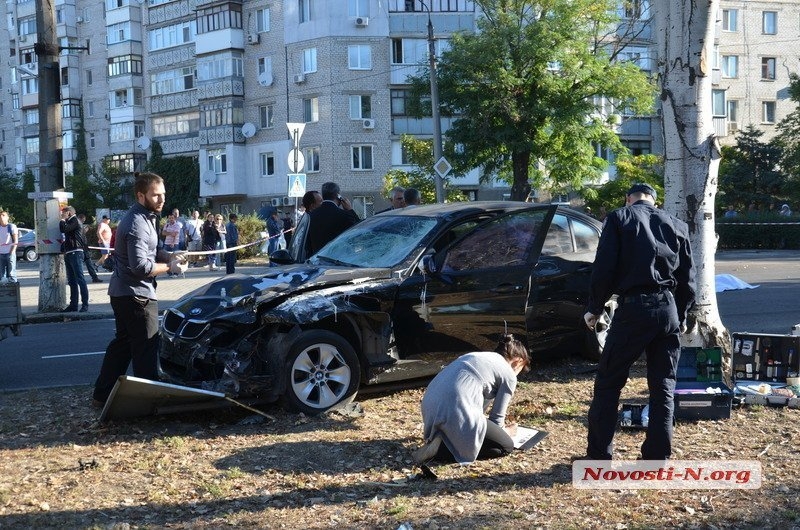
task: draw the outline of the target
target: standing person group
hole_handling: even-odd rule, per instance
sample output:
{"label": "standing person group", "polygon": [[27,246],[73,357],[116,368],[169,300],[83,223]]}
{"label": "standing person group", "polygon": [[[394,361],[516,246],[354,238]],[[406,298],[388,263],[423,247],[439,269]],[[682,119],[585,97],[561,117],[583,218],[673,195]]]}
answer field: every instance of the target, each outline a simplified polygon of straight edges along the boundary
{"label": "standing person group", "polygon": [[627,381],[631,367],[644,351],[646,356],[649,397],[649,421],[641,455],[644,460],[665,460],[671,456],[675,385],[680,349],[679,335],[686,330],[687,313],[695,301],[695,276],[687,225],[664,211],[655,207],[656,191],[648,184],[635,184],[627,191],[626,206],[608,214],[601,234],[591,277],[590,298],[584,319],[589,328],[593,329],[606,303],[613,294],[617,295],[618,308],[614,314],[594,383],[594,394],[588,415],[587,459],[610,460],[613,454],[613,442],[620,394]]}
{"label": "standing person group", "polygon": [[309,215],[310,224],[306,238],[306,251],[307,257],[313,256],[327,243],[346,230],[360,221],[349,200],[341,195],[339,185],[334,182],[327,182],[322,185],[320,192],[323,200],[321,204],[312,211]]}
{"label": "standing person group", "polygon": [[218,270],[218,255],[217,251],[222,240],[216,223],[214,214],[209,212],[206,216],[206,220],[201,228],[203,247],[203,251],[214,251],[208,255],[208,269],[213,271]]}
{"label": "standing person group", "polygon": [[4,210],[0,210],[0,281],[8,281],[17,282],[16,269],[16,252],[19,238],[17,226],[9,221],[9,213]]}
{"label": "standing person group", "polygon": [[156,277],[173,269],[176,263],[184,259],[180,254],[171,254],[159,246],[158,216],[163,208],[165,200],[165,190],[163,179],[157,174],[136,172],[134,186],[136,202],[120,221],[117,230],[114,249],[115,263],[108,290],[115,319],[115,336],[107,347],[93,393],[93,405],[103,406],[110,394],[118,378],[127,372],[129,365],[133,364],[133,376],[158,381],[158,305],[156,293]]}

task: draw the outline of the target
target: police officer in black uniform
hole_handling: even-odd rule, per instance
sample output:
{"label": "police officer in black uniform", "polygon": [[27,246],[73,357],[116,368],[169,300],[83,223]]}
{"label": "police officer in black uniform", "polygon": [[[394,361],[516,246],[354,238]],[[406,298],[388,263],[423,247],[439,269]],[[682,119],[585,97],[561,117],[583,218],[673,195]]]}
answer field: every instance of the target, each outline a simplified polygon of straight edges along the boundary
{"label": "police officer in black uniform", "polygon": [[686,316],[695,299],[695,278],[687,224],[655,207],[656,191],[648,184],[635,184],[627,191],[626,206],[610,213],[606,218],[596,254],[591,280],[591,294],[585,320],[588,327],[593,330],[607,300],[617,293],[619,307],[615,312],[596,376],[593,399],[588,416],[588,441],[587,458],[592,459],[611,459],[620,393],[628,378],[631,367],[644,350],[646,354],[649,395],[649,424],[641,450],[644,460],[663,460],[670,457],[672,450],[673,399],[680,348],[679,334],[686,331]]}

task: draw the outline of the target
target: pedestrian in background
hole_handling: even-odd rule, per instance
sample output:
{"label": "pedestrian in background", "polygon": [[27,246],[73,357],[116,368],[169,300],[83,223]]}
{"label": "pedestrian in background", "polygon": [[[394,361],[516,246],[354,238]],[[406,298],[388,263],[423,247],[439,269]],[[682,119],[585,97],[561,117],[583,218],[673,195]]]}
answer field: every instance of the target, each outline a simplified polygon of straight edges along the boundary
{"label": "pedestrian in background", "polygon": [[19,238],[17,226],[9,221],[9,213],[4,210],[0,210],[0,281],[8,281],[17,282],[16,267],[16,252]]}
{"label": "pedestrian in background", "polygon": [[189,262],[189,266],[197,266],[199,257],[194,253],[202,250],[202,229],[203,222],[200,218],[199,211],[194,210],[191,215],[191,219],[188,219],[184,227],[187,249],[190,253],[188,257]]}
{"label": "pedestrian in background", "polygon": [[595,460],[607,460],[613,457],[613,442],[620,394],[627,381],[631,367],[644,351],[646,356],[649,397],[649,420],[641,454],[644,460],[666,460],[672,455],[672,436],[676,374],[680,351],[680,333],[685,332],[687,315],[695,299],[695,276],[687,224],[655,206],[656,191],[648,184],[635,184],[627,191],[626,206],[608,214],[601,234],[591,275],[590,298],[584,320],[589,328],[593,329],[607,301],[616,293],[619,305],[614,314],[595,379],[593,399],[588,414],[587,458]]}
{"label": "pedestrian in background", "polygon": [[400,209],[404,208],[406,204],[404,196],[405,189],[401,187],[397,186],[392,189],[390,193],[389,199],[390,203],[390,207],[385,209],[376,213],[383,213],[388,211]]}
{"label": "pedestrian in background", "polygon": [[[87,246],[83,226],[75,213],[74,207],[68,206],[62,209],[59,225],[60,232],[64,235],[64,241],[62,245],[64,256],[67,282],[70,289],[70,304],[61,312],[88,312],[89,302],[88,288],[83,272],[84,250]],[[79,293],[82,304],[79,310],[78,304]]]}
{"label": "pedestrian in background", "polygon": [[413,188],[409,188],[404,191],[404,196],[405,208],[410,207],[417,206],[421,204],[421,194],[417,189]]}
{"label": "pedestrian in background", "polygon": [[206,220],[202,226],[202,231],[203,251],[212,251],[212,253],[208,254],[208,269],[214,271],[218,269],[217,264],[217,253],[215,252],[220,241],[220,235],[216,227],[215,219],[213,213],[207,213]]}
{"label": "pedestrian in background", "polygon": [[221,214],[217,214],[215,217],[215,221],[217,230],[220,236],[220,240],[217,245],[217,250],[223,251],[219,255],[219,265],[222,266],[222,262],[224,259],[224,251],[226,248],[226,226],[224,216]]}
{"label": "pedestrian in background", "polygon": [[97,274],[96,268],[91,258],[91,252],[88,243],[88,237],[89,227],[86,221],[86,216],[83,214],[78,214],[78,219],[81,224],[83,232],[83,240],[85,244],[83,250],[83,261],[87,271],[92,279],[93,283],[102,283],[102,281]]}
{"label": "pedestrian in background", "polygon": [[294,223],[289,212],[287,212],[284,216],[282,220],[283,227],[283,234],[287,249],[291,248],[290,247],[291,241],[293,234]]}
{"label": "pedestrian in background", "polygon": [[[229,222],[227,223],[225,235],[226,239],[226,248],[231,249],[238,246],[239,237],[237,224],[238,216],[234,213],[229,214]],[[237,260],[237,256],[238,250],[230,250],[225,253],[226,274],[231,274],[235,273],[235,264]]]}
{"label": "pedestrian in background", "polygon": [[279,240],[282,230],[282,223],[279,218],[279,214],[277,210],[272,210],[266,224],[269,238],[268,251],[268,255],[272,255],[278,248],[279,244]]}
{"label": "pedestrian in background", "polygon": [[187,250],[185,229],[184,229],[186,222],[181,216],[178,208],[174,208],[171,213],[174,217],[175,221],[180,224],[181,228],[179,235],[178,250],[184,251]]}
{"label": "pedestrian in background", "polygon": [[185,260],[185,255],[179,253],[171,255],[159,245],[158,217],[165,203],[165,190],[163,179],[157,174],[136,172],[134,186],[136,202],[121,220],[116,231],[114,256],[115,264],[108,290],[115,319],[115,336],[107,347],[93,393],[93,405],[99,407],[105,403],[119,377],[125,374],[132,363],[133,376],[158,381],[158,305],[156,291],[156,277],[173,269],[176,264]]}
{"label": "pedestrian in background", "polygon": [[325,182],[321,188],[322,203],[309,214],[310,222],[306,239],[307,258],[313,256],[327,243],[346,230],[360,221],[349,200],[340,195],[340,186],[334,182]]}
{"label": "pedestrian in background", "polygon": [[97,227],[97,235],[99,246],[104,247],[100,252],[100,258],[96,265],[97,269],[102,266],[104,267],[107,259],[110,253],[112,232],[110,225],[110,220],[107,215],[103,215],[101,220]]}

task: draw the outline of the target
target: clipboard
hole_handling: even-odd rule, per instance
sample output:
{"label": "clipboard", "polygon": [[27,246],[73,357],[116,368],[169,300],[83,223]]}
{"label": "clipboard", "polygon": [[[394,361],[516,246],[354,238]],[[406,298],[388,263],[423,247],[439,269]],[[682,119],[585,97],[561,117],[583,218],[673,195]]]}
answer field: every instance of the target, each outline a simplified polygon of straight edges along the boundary
{"label": "clipboard", "polygon": [[513,438],[515,450],[526,450],[530,449],[539,443],[543,439],[548,436],[547,432],[527,427],[517,426],[516,434]]}

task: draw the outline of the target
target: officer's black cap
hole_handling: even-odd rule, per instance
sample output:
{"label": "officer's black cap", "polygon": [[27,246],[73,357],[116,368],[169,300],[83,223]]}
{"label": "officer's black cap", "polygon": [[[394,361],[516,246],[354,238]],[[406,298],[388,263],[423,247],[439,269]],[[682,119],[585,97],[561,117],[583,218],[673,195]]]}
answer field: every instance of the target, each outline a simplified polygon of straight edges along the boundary
{"label": "officer's black cap", "polygon": [[629,189],[626,195],[630,195],[634,193],[643,193],[652,196],[653,200],[657,200],[657,193],[653,187],[648,184],[644,183],[636,183]]}

